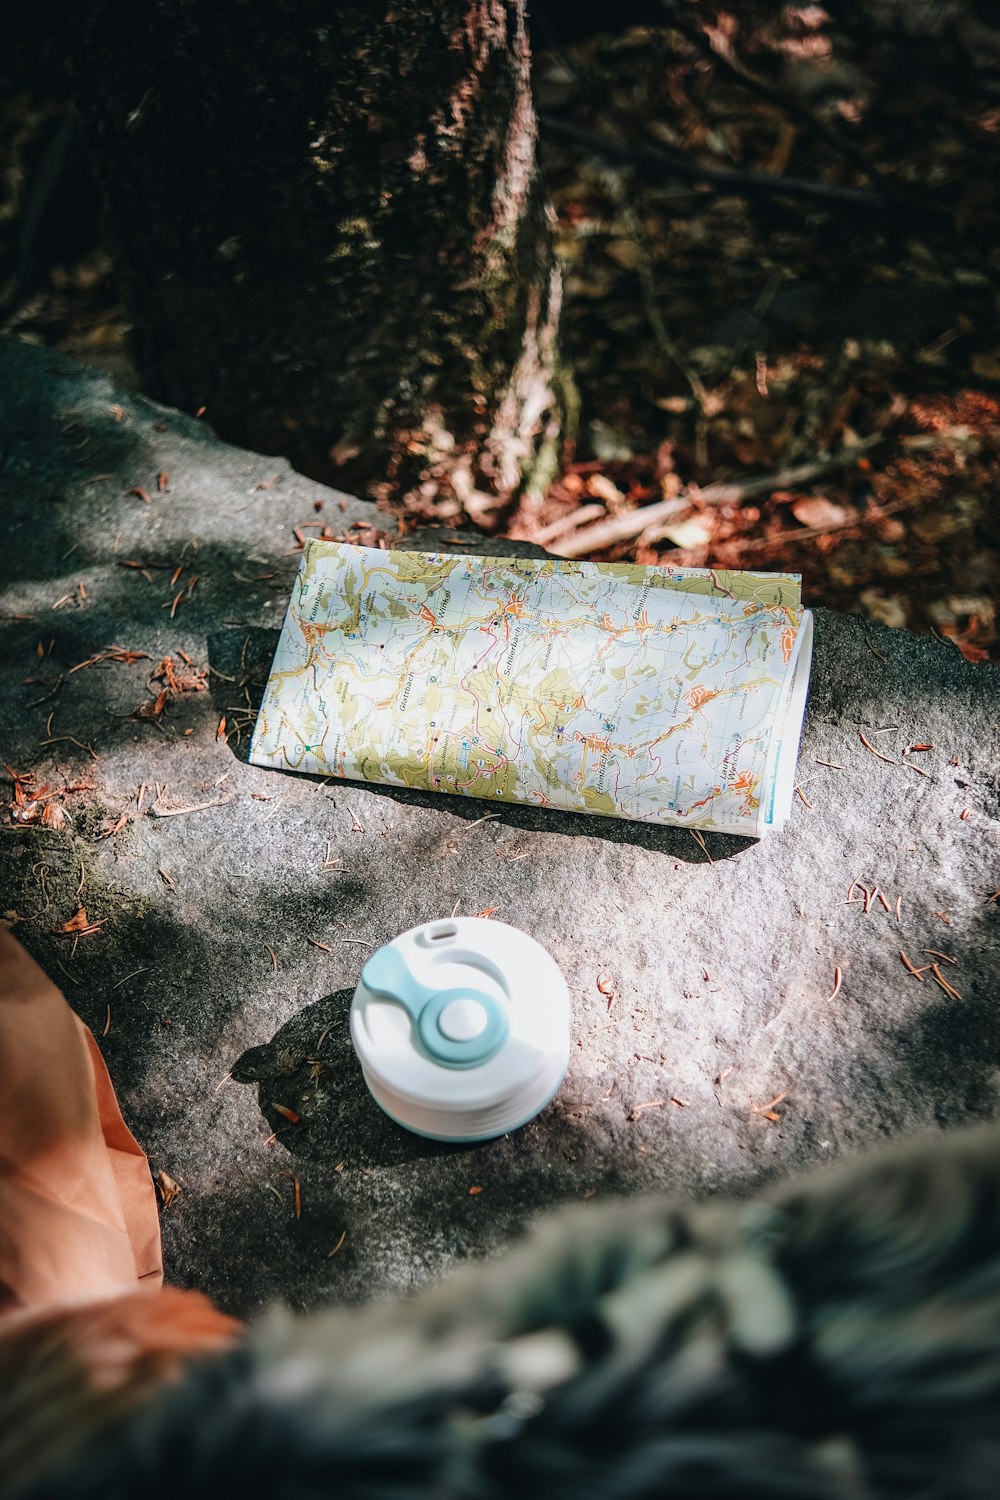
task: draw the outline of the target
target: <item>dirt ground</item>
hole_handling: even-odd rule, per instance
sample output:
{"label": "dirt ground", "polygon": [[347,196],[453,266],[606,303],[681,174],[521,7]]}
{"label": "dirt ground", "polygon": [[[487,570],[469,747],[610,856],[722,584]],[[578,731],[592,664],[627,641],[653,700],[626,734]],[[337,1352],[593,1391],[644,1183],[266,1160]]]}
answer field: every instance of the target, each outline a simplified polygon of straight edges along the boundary
{"label": "dirt ground", "polygon": [[[1000,215],[994,191],[1000,123],[1000,38],[968,4],[934,7],[885,2],[858,19],[848,7],[791,6],[762,21],[747,6],[674,8],[674,25],[567,40],[556,6],[535,63],[543,164],[552,196],[565,282],[564,340],[580,396],[579,435],[551,492],[503,519],[501,531],[569,555],[802,572],[807,600],[948,639],[972,662],[996,656],[1000,529],[994,497],[1000,475],[1000,330],[997,317]],[[125,321],[93,184],[68,109],[68,86],[60,62],[29,21],[7,61],[0,117],[0,325],[6,333],[73,353],[133,385]],[[620,522],[617,542],[601,539],[607,520]]]}

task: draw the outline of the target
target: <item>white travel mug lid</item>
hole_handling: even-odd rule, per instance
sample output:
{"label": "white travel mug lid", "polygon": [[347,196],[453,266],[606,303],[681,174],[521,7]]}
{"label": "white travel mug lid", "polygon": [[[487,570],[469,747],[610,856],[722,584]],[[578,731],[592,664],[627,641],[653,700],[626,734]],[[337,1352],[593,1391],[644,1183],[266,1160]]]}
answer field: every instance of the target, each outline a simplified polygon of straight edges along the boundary
{"label": "white travel mug lid", "polygon": [[386,1114],[415,1133],[442,1141],[486,1140],[525,1125],[552,1099],[568,1067],[570,1003],[565,980],[550,954],[529,935],[509,925],[479,918],[451,918],[412,928],[378,950],[366,961],[351,1007],[351,1036],[368,1088]]}

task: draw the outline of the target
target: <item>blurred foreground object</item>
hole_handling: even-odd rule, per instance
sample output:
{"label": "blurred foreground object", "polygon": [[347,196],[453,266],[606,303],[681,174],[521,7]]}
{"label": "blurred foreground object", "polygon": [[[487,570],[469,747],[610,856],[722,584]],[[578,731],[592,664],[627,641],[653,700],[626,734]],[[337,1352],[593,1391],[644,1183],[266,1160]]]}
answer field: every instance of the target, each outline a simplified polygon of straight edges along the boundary
{"label": "blurred foreground object", "polygon": [[[498,1497],[502,1495],[748,1497],[987,1497],[1000,1483],[1000,1169],[1000,1130],[994,1127],[927,1137],[789,1184],[753,1201],[685,1207],[661,1200],[575,1206],[552,1217],[504,1262],[476,1267],[411,1301],[293,1318],[274,1312],[233,1351],[191,1366],[184,1381],[130,1411],[90,1404],[102,1371],[90,1356],[91,1385],[69,1383],[59,1374],[82,1337],[72,1313],[41,1320],[41,1344],[24,1339],[0,1379],[0,1443],[9,1498],[209,1497],[242,1484],[269,1496]],[[24,1433],[63,1435],[59,1448],[26,1448]]]}

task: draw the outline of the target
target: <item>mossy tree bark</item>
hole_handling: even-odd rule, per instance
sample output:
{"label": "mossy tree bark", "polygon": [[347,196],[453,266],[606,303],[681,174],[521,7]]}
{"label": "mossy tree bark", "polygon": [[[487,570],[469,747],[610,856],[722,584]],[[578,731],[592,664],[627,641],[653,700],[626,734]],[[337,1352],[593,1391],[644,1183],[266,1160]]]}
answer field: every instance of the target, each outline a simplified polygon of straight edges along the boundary
{"label": "mossy tree bark", "polygon": [[187,410],[202,406],[219,434],[257,450],[286,453],[303,471],[389,499],[455,515],[455,497],[476,519],[538,480],[557,450],[563,406],[557,348],[560,285],[536,158],[524,0],[430,0],[417,4],[284,0],[219,7],[192,0],[99,1],[71,7],[63,12],[84,127],[111,212],[134,330],[135,358],[149,394]]}

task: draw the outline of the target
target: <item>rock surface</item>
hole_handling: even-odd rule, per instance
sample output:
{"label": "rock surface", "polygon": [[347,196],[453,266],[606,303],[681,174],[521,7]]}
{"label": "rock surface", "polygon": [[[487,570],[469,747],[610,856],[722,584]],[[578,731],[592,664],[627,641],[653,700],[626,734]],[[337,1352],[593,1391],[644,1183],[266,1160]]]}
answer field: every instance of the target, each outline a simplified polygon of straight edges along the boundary
{"label": "rock surface", "polygon": [[[64,787],[62,828],[6,821],[0,845],[0,910],[100,1039],[126,1116],[152,1160],[182,1187],[162,1216],[168,1275],[243,1314],[276,1297],[302,1307],[411,1288],[459,1259],[496,1250],[531,1216],[560,1200],[665,1187],[690,1194],[743,1191],[767,1178],[856,1149],[873,1137],[1000,1114],[1000,1013],[996,1001],[1000,699],[996,671],[967,664],[950,646],[820,610],[795,812],[785,832],[759,843],[710,834],[704,851],[686,831],[508,808],[483,821],[483,804],[315,780],[250,767],[241,756],[296,566],[294,527],[326,522],[337,532],[380,519],[364,503],[309,483],[280,463],[219,444],[203,424],[115,389],[105,377],[38,349],[12,343],[0,348],[2,532],[0,750],[23,788]],[[555,1101],[526,1129],[487,1145],[445,1148],[407,1134],[381,1115],[365,1091],[344,1021],[365,954],[406,927],[453,912],[493,914],[536,935],[564,969],[574,1006],[571,1070]],[[180,692],[154,717],[165,655],[182,677],[210,668],[205,689]],[[81,902],[94,932],[59,933]],[[113,648],[144,657],[90,661]]]}

